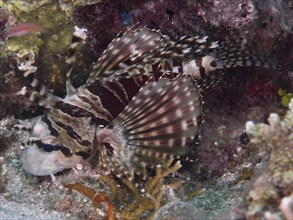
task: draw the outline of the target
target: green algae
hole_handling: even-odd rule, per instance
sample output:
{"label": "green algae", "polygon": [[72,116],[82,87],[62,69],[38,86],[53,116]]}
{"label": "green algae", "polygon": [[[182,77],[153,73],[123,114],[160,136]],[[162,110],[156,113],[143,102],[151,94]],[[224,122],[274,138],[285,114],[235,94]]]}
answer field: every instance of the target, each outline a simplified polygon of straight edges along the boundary
{"label": "green algae", "polygon": [[282,105],[286,107],[288,107],[290,102],[291,98],[293,98],[293,94],[291,93],[285,92],[287,91],[280,88],[278,90],[278,94],[281,98]]}
{"label": "green algae", "polygon": [[13,0],[3,1],[4,0],[0,1],[0,7],[4,7],[6,8],[12,13],[18,16],[18,17],[22,17],[19,15],[23,12],[27,12],[25,13],[31,12],[36,9],[44,5],[52,2],[52,0],[25,0],[27,1],[19,0]]}

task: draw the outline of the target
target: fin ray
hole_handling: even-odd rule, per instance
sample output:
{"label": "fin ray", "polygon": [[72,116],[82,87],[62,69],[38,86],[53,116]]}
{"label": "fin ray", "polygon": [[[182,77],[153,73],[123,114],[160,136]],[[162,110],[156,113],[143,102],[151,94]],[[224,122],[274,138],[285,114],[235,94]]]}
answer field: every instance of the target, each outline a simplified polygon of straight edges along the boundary
{"label": "fin ray", "polygon": [[[155,49],[159,47],[158,45],[162,44],[163,40],[162,36],[159,32],[145,28],[136,29],[132,28],[125,32],[122,36],[118,36],[111,42],[102,55],[95,66],[93,71],[87,81],[84,87],[87,87],[93,83],[97,80],[117,79],[118,76],[125,74],[128,76],[140,75],[140,72],[143,72],[146,64],[144,59],[149,56],[152,56]],[[148,65],[154,64],[154,62],[148,59]]]}
{"label": "fin ray", "polygon": [[[202,119],[201,102],[201,97],[196,86],[190,76],[180,76],[175,80],[164,78],[150,82],[140,90],[138,94],[133,98],[125,109],[105,128],[98,131],[96,136],[98,141],[100,150],[101,164],[107,163],[113,173],[122,176],[133,177],[134,173],[140,174],[145,172],[145,167],[161,164],[171,157],[185,155],[188,151],[195,143],[199,134]],[[156,101],[145,103],[148,97]],[[139,109],[145,109],[137,114],[132,114]],[[152,108],[157,111],[146,111]],[[136,120],[137,117],[143,120]],[[127,121],[123,120],[127,117]]]}

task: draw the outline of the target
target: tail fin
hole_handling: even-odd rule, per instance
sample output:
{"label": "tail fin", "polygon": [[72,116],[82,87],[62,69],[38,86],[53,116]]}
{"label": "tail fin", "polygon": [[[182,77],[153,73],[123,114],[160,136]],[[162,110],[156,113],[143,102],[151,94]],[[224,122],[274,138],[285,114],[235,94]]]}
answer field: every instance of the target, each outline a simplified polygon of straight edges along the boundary
{"label": "tail fin", "polygon": [[231,36],[219,44],[219,45],[215,50],[216,55],[216,59],[221,63],[224,68],[242,67],[249,66],[259,67],[272,68],[276,68],[277,64],[276,59],[272,55],[267,52],[265,52],[267,48],[259,42],[257,42],[248,37],[243,37],[238,34],[232,34]]}
{"label": "tail fin", "polygon": [[199,134],[202,118],[201,103],[202,105],[201,97],[196,86],[190,77],[184,77],[180,76],[175,80],[165,79],[160,79],[156,82],[152,81],[142,88],[129,104],[106,128],[98,130],[96,134],[98,145],[100,164],[104,167],[110,169],[116,176],[125,176],[132,178],[134,173],[141,174],[145,174],[145,166],[154,166],[163,163],[170,157],[186,155],[188,151],[195,143]]}

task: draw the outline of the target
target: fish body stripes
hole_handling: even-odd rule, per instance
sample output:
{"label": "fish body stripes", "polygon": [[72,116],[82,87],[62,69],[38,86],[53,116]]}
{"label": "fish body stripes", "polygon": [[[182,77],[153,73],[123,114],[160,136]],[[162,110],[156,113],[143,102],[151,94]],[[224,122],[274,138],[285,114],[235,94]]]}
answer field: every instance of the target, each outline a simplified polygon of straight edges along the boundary
{"label": "fish body stripes", "polygon": [[25,76],[31,80],[31,90],[22,90],[23,94],[47,109],[47,114],[34,125],[32,137],[28,142],[28,147],[24,152],[21,159],[25,170],[35,175],[49,175],[74,166],[86,159],[98,158],[97,162],[106,172],[110,172],[119,177],[133,178],[135,173],[146,177],[146,167],[151,167],[164,163],[169,159],[185,156],[197,141],[201,126],[202,118],[202,102],[200,91],[213,87],[220,82],[226,68],[231,68],[237,66],[267,66],[265,59],[248,50],[237,50],[240,41],[229,39],[221,43],[211,40],[206,36],[171,36],[163,35],[157,31],[144,28],[132,28],[123,33],[119,34],[108,46],[95,65],[85,84],[76,89],[70,82],[70,70],[66,77],[66,96],[62,98],[54,95],[30,73]]}

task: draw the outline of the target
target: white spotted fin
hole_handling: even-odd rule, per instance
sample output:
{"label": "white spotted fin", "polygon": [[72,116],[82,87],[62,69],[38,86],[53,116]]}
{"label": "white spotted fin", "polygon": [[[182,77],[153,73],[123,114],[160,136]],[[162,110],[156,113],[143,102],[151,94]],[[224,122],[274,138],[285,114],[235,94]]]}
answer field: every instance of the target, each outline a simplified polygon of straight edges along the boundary
{"label": "white spotted fin", "polygon": [[102,167],[113,172],[117,177],[126,176],[131,179],[136,173],[145,176],[145,167],[152,167],[164,163],[168,159],[172,157],[179,157],[187,154],[191,147],[196,143],[200,130],[202,119],[202,100],[197,88],[190,76],[180,76],[175,79],[161,79],[147,83],[138,93],[124,110],[105,128],[97,128],[96,135],[96,145],[99,156],[99,162]]}
{"label": "white spotted fin", "polygon": [[221,66],[226,69],[236,67],[243,66],[241,67],[250,66],[256,67],[275,68],[277,63],[273,55],[266,52],[267,48],[263,44],[252,39],[248,36],[242,36],[235,34],[231,34],[227,39],[219,43],[219,45],[216,49],[215,53],[216,59],[222,63]]}
{"label": "white spotted fin", "polygon": [[163,37],[158,31],[152,30],[145,28],[131,28],[122,34],[118,34],[118,36],[110,43],[101,56],[94,67],[92,72],[89,77],[84,87],[88,87],[89,86],[98,80],[102,81],[105,80],[109,81],[116,80],[120,78],[127,78],[139,75],[148,75],[152,74],[152,65],[159,62],[158,61],[157,57],[161,57],[166,55],[159,55],[164,44],[165,39]]}

